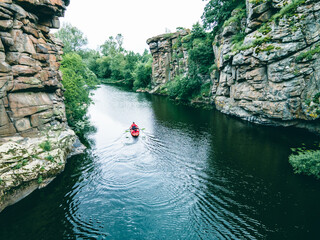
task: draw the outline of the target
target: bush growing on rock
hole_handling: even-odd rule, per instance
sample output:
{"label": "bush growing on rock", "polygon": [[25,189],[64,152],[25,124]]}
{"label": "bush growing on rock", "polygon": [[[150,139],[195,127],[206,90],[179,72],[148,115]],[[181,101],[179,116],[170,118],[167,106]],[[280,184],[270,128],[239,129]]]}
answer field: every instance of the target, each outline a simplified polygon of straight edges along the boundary
{"label": "bush growing on rock", "polygon": [[204,12],[202,16],[203,23],[205,28],[208,29],[213,29],[213,32],[217,32],[223,25],[226,20],[230,18],[231,14],[232,11],[240,5],[242,5],[244,9],[245,7],[245,1],[243,0],[237,1],[239,0],[210,0],[205,7]]}
{"label": "bush growing on rock", "polygon": [[289,160],[290,164],[293,166],[295,173],[304,174],[310,176],[314,176],[318,179],[320,179],[320,150],[317,151],[313,150],[306,150],[304,151],[297,153],[299,154],[294,154],[290,155]]}

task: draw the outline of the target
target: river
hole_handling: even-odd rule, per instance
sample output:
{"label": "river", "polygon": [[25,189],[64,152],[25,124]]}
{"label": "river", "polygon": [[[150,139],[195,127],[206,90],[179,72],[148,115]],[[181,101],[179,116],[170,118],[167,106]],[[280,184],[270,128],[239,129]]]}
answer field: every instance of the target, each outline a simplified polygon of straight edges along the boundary
{"label": "river", "polygon": [[[87,135],[91,142],[91,147],[86,154],[69,159],[65,171],[56,178],[48,187],[37,191],[15,205],[4,210],[0,215],[0,239],[166,239],[317,239],[320,226],[320,182],[313,178],[294,174],[288,160],[292,147],[311,146],[316,141],[316,137],[301,130],[258,126],[222,114],[214,110],[205,110],[176,104],[164,97],[128,92],[113,86],[101,86],[93,96],[94,104],[89,107],[90,122],[97,130]],[[126,130],[131,124],[134,120],[143,130],[138,138],[132,138]]]}

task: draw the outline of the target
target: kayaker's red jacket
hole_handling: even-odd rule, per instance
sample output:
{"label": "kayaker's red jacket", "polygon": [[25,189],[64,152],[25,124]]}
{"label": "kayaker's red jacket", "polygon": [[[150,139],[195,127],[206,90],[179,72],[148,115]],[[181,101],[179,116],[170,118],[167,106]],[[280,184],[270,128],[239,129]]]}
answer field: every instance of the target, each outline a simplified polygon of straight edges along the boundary
{"label": "kayaker's red jacket", "polygon": [[132,128],[135,127],[135,129],[139,129],[139,128],[136,124],[132,124],[130,128],[130,129],[134,129]]}

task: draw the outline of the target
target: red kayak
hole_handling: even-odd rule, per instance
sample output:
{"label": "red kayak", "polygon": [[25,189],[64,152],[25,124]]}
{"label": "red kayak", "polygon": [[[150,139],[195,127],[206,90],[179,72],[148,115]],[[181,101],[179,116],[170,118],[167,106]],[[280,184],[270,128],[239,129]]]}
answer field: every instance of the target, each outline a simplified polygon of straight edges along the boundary
{"label": "red kayak", "polygon": [[136,130],[130,129],[130,132],[133,137],[138,137],[139,135],[139,129],[134,129]]}

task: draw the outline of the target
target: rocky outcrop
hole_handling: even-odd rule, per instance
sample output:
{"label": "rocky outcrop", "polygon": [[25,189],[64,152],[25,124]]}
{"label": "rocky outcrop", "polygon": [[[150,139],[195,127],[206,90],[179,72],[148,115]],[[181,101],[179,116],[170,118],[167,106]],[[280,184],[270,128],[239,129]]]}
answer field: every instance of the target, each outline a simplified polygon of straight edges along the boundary
{"label": "rocky outcrop", "polygon": [[[295,126],[305,128],[320,133],[320,70],[319,66],[320,56],[320,2],[315,0],[255,0],[246,0],[246,9],[237,9],[233,11],[231,19],[225,23],[224,27],[216,37],[213,46],[215,57],[215,70],[211,73],[212,91],[212,101],[218,110],[224,113],[236,116],[249,121],[261,124],[281,126]],[[154,59],[153,78],[154,87],[166,82],[170,76],[174,75],[174,64],[167,64],[173,61],[171,57],[173,51],[170,37],[166,39],[163,35],[148,40],[149,46]],[[188,61],[188,55],[184,54],[184,62]]]}
{"label": "rocky outcrop", "polygon": [[[237,116],[246,120],[258,123],[276,125],[306,127],[320,133],[319,119],[320,115],[319,95],[320,89],[320,73],[319,68],[320,54],[320,3],[316,1],[286,1],[274,0],[272,1],[247,1],[247,18],[235,24],[232,31],[226,31],[228,25],[216,39],[214,49],[218,71],[217,78],[213,79],[213,97],[217,108],[225,113]],[[241,45],[235,43],[233,36],[242,31],[247,33]]]}
{"label": "rocky outcrop", "polygon": [[188,54],[187,49],[183,48],[181,43],[181,39],[186,36],[191,32],[188,30],[182,30],[174,33],[169,33],[156,36],[147,40],[153,59],[152,72],[152,93],[159,92],[161,86],[169,81],[182,72],[187,72],[187,64]]}
{"label": "rocky outcrop", "polygon": [[[67,155],[75,139],[73,131],[69,130],[66,121],[65,109],[61,79],[61,74],[59,70],[62,51],[62,44],[49,34],[51,28],[59,28],[59,17],[63,15],[69,0],[3,0],[0,3],[0,211],[6,206],[26,195],[35,188],[48,182],[58,173],[63,170]],[[45,142],[48,146],[44,146]]]}

